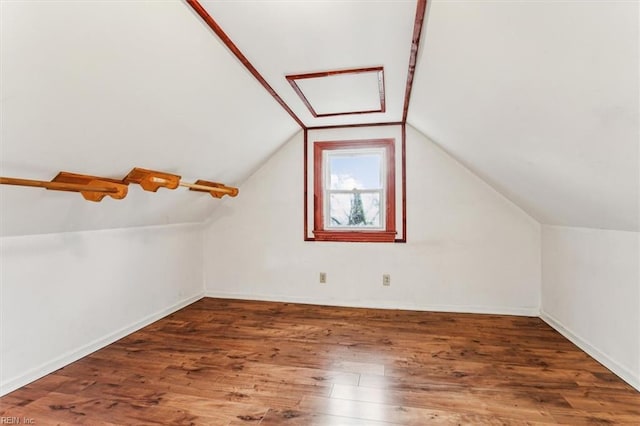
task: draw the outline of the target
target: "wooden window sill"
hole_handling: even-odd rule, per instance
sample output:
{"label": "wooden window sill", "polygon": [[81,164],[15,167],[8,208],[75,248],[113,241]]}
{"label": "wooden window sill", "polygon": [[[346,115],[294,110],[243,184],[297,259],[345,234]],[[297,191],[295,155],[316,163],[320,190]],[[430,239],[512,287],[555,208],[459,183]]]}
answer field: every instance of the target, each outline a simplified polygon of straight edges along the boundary
{"label": "wooden window sill", "polygon": [[352,242],[395,242],[396,231],[340,231],[314,230],[315,241],[329,241]]}

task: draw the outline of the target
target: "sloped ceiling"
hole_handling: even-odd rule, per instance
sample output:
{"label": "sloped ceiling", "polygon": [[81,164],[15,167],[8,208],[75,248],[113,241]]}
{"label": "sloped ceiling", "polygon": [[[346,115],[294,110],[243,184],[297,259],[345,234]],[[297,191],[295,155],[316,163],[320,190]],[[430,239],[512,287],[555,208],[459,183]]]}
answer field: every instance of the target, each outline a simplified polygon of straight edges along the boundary
{"label": "sloped ceiling", "polygon": [[[360,123],[397,122],[402,120],[406,84],[416,9],[416,0],[374,1],[321,1],[305,0],[283,1],[235,1],[201,0],[201,4],[278,94],[306,126],[317,126]],[[314,118],[303,102],[286,80],[285,75],[369,67],[384,66],[384,82],[386,97],[386,112],[377,113],[333,116]],[[346,93],[328,91],[327,98],[348,101]]]}
{"label": "sloped ceiling", "polygon": [[[135,166],[179,174],[188,182],[201,179],[237,185],[296,131],[300,128],[200,20],[184,2],[175,1],[53,2],[45,1],[1,1],[1,132],[0,175],[49,180],[61,170],[121,179]],[[130,185],[128,196],[122,200],[105,199],[99,203],[87,202],[78,194],[2,185],[0,189],[0,227],[3,236],[202,221],[220,202],[207,194],[190,192],[182,188],[172,191],[160,189],[156,194],[144,191],[136,185]]]}
{"label": "sloped ceiling", "polygon": [[[543,223],[625,230],[639,230],[638,2],[619,1],[560,2],[538,1],[430,0],[407,121]],[[300,126],[267,92],[189,6],[183,1],[75,2],[3,1],[2,6],[2,113],[1,174],[49,180],[59,169],[121,179],[134,165],[181,174],[186,180],[203,179],[239,184]],[[400,121],[417,1],[202,1],[203,6],[305,126]],[[10,235],[201,221],[220,203],[205,195],[173,190],[149,194],[132,185],[125,200],[106,199],[100,204],[85,202],[79,195],[0,186],[2,235]],[[387,108],[383,113],[313,118],[284,76],[292,74],[384,65]]]}
{"label": "sloped ceiling", "polygon": [[639,74],[638,2],[618,1],[435,1],[431,2],[422,42],[407,122],[433,139],[451,154],[543,223],[560,225],[625,230],[639,230]]}

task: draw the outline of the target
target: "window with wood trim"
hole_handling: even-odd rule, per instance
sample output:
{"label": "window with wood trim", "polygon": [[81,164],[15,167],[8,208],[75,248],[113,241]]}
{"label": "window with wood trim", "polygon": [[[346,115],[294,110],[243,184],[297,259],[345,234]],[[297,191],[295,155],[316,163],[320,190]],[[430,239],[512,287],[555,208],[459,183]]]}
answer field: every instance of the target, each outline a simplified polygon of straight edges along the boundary
{"label": "window with wood trim", "polygon": [[395,139],[375,139],[369,140],[314,142],[314,235],[316,240],[366,242],[394,242],[396,236],[395,199]]}

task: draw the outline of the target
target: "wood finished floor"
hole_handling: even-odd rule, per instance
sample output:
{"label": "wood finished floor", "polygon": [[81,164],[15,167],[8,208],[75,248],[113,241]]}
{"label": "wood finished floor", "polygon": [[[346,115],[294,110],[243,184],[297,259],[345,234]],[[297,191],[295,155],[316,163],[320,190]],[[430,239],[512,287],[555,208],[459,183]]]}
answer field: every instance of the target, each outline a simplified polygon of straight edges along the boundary
{"label": "wood finished floor", "polygon": [[180,425],[300,425],[548,424],[640,424],[640,394],[537,318],[326,307],[280,303],[237,301],[205,298],[123,339],[0,399],[0,415],[32,418],[35,425],[64,424],[110,425],[141,424]]}

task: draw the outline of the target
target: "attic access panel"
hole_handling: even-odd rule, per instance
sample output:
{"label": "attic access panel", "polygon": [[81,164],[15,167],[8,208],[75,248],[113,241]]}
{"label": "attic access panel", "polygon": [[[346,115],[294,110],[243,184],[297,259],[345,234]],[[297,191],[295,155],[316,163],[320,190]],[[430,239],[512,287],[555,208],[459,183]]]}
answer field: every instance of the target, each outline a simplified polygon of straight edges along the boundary
{"label": "attic access panel", "polygon": [[291,75],[286,76],[287,80],[314,117],[323,117],[354,114],[381,113],[385,112],[384,68],[378,67],[362,68]]}

